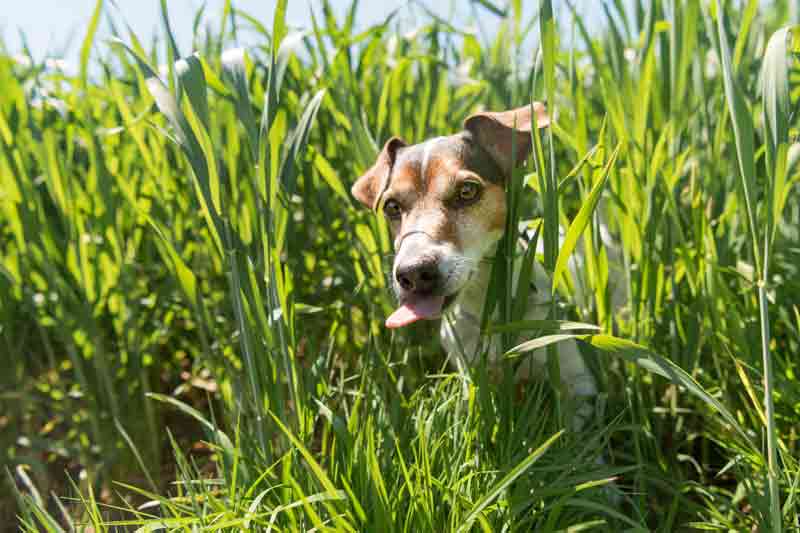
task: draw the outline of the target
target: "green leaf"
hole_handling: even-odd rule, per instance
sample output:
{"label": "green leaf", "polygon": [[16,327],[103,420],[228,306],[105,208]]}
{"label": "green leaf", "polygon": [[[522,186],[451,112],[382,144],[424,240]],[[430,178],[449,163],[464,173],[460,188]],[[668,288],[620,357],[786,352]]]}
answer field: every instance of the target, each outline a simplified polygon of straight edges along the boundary
{"label": "green leaf", "polygon": [[554,105],[555,87],[555,74],[556,38],[556,31],[551,0],[542,0],[539,16],[541,47],[543,58],[543,72],[547,99],[550,106]]}
{"label": "green leaf", "polygon": [[[729,44],[726,37],[724,20],[725,13],[720,4],[720,0],[717,0],[717,29],[720,47],[724,90],[733,128],[742,187],[745,203],[749,228],[754,252],[759,249],[755,213],[755,201],[756,197],[755,184],[755,163],[753,129],[753,123],[750,110],[735,80],[733,69]],[[756,267],[760,278],[762,269],[760,255],[756,252]]]}
{"label": "green leaf", "polygon": [[163,27],[166,34],[170,50],[173,58],[180,58],[181,56],[174,34],[171,27],[167,6],[167,0],[160,0],[160,13]]}
{"label": "green leaf", "polygon": [[[772,205],[768,220],[767,234],[770,242],[774,239],[776,228],[780,220],[784,204],[787,173],[788,167],[790,102],[789,83],[789,72],[792,59],[790,49],[796,27],[788,26],[777,30],[769,40],[765,53],[761,75],[766,151],[766,168],[771,180],[772,193],[769,199]],[[765,270],[769,259],[768,248],[764,260]]]}
{"label": "green leaf", "polygon": [[532,280],[535,280],[535,270],[536,252],[538,245],[538,241],[543,224],[539,222],[532,238],[528,243],[521,262],[521,266],[517,283],[516,293],[513,302],[513,310],[510,318],[514,320],[523,318],[529,306],[529,296],[532,285]]}
{"label": "green leaf", "polygon": [[551,292],[555,293],[561,276],[567,267],[569,258],[573,252],[583,231],[589,224],[611,170],[615,163],[621,148],[620,142],[612,153],[600,176],[594,185],[588,197],[581,207],[577,215],[570,225],[558,254],[554,271]]}
{"label": "green leaf", "polygon": [[529,330],[550,330],[561,331],[584,330],[601,330],[599,326],[585,323],[562,320],[521,320],[505,324],[490,324],[487,328],[485,333],[488,335],[500,333],[517,332]]}
{"label": "green leaf", "polygon": [[175,68],[180,86],[182,91],[186,96],[205,129],[209,130],[209,114],[207,98],[207,86],[205,78],[203,66],[197,54],[195,54],[186,58],[180,59],[175,63]]}
{"label": "green leaf", "polygon": [[286,23],[287,0],[278,0],[274,13],[273,20],[273,30],[272,43],[273,49],[277,49],[281,44],[288,31]]}
{"label": "green leaf", "polygon": [[321,154],[317,152],[314,157],[314,165],[320,175],[323,179],[333,191],[337,195],[344,201],[349,203],[351,200],[346,188],[342,180],[336,171],[327,159]]}
{"label": "green leaf", "polygon": [[562,193],[568,182],[576,176],[583,168],[587,162],[590,162],[595,153],[603,149],[603,143],[596,145],[589,150],[565,177],[560,180],[558,187],[559,193]]}
{"label": "green leaf", "polygon": [[325,89],[321,89],[314,96],[308,104],[305,109],[296,128],[291,135],[288,145],[288,149],[286,153],[278,176],[285,189],[288,194],[292,194],[294,190],[297,173],[297,162],[306,145],[310,131],[325,94]]}
{"label": "green leaf", "polygon": [[553,334],[536,338],[522,343],[508,351],[505,355],[508,358],[517,357],[525,353],[563,341],[577,338],[581,335],[573,334]]}
{"label": "green leaf", "polygon": [[749,0],[742,16],[739,30],[737,36],[733,54],[733,66],[738,69],[750,34],[750,27],[755,17],[758,13],[759,0]]}
{"label": "green leaf", "polygon": [[136,529],[133,533],[151,533],[153,532],[190,526],[195,522],[195,518],[165,518],[164,519],[160,519],[148,523],[143,526]]}
{"label": "green leaf", "polygon": [[158,491],[158,487],[151,475],[149,470],[136,445],[117,418],[115,418],[114,423],[117,430],[121,435],[133,454],[140,468],[145,475],[151,487],[154,491]]}
{"label": "green leaf", "polygon": [[764,120],[767,132],[768,170],[772,171],[776,160],[776,153],[779,145],[788,142],[788,127],[790,108],[789,83],[790,53],[789,48],[795,27],[787,26],[776,31],[768,42],[764,58],[761,77],[762,85],[762,96],[764,100]]}
{"label": "green leaf", "polygon": [[84,90],[86,90],[88,83],[88,64],[92,48],[98,27],[103,5],[103,0],[97,0],[93,14],[88,26],[86,35],[82,44],[80,55],[80,79]]}
{"label": "green leaf", "polygon": [[501,18],[505,18],[508,14],[506,11],[488,0],[474,0],[474,2],[480,5],[492,13]]}
{"label": "green leaf", "polygon": [[246,139],[254,161],[258,160],[257,148],[259,141],[259,131],[253,111],[248,86],[246,67],[246,54],[244,48],[236,48],[227,50],[222,54],[223,80],[228,83],[233,93],[237,117],[246,130]]}

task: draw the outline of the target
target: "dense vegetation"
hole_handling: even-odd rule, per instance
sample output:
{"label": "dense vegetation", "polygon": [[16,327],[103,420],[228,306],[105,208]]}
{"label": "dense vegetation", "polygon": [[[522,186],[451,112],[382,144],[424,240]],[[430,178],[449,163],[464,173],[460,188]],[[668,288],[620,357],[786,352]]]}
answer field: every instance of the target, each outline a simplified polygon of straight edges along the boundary
{"label": "dense vegetation", "polygon": [[[228,5],[221,22],[212,29],[195,18],[195,54],[177,48],[164,1],[163,40],[146,46],[126,29],[122,15],[100,0],[84,40],[77,74],[5,52],[0,55],[0,442],[7,474],[0,514],[2,524],[27,531],[238,531],[337,530],[349,531],[770,530],[800,528],[798,455],[800,315],[800,150],[797,138],[798,32],[782,28],[795,16],[789,2],[664,0],[605,3],[603,21],[586,21],[566,3],[545,1],[532,19],[525,19],[518,0],[502,5],[483,0],[468,4],[481,18],[498,20],[496,34],[460,29],[432,15],[411,33],[393,18],[366,30],[357,26],[357,1],[339,21],[328,4],[315,5],[314,25],[302,34],[287,29],[280,2],[273,21],[258,21]],[[430,339],[437,326],[428,323],[396,335],[381,326],[393,303],[385,282],[391,252],[384,221],[356,205],[348,189],[392,133],[413,142],[454,131],[473,110],[516,108],[534,99],[546,101],[557,122],[542,133],[534,159],[508,186],[514,219],[541,230],[545,253],[537,259],[552,273],[574,249],[585,258],[579,277],[557,276],[559,301],[550,322],[521,334],[548,344],[555,334],[576,334],[604,389],[596,421],[581,432],[568,431],[559,384],[546,380],[520,388],[511,379],[519,357],[457,373]],[[599,325],[603,334],[568,330],[555,318]],[[100,20],[109,23],[120,39],[110,44],[95,39]],[[239,33],[258,34],[259,47],[236,48]],[[507,310],[516,295],[498,289],[489,296]],[[616,245],[608,251],[597,233],[603,219]],[[615,283],[625,296],[621,308],[609,305]],[[556,239],[559,224],[570,231],[561,250]]]}

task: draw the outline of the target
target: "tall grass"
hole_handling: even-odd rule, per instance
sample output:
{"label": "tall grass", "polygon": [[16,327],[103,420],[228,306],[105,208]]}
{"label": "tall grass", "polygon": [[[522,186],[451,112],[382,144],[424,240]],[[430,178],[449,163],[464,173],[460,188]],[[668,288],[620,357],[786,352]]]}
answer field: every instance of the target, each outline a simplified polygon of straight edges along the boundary
{"label": "tall grass", "polygon": [[[1,519],[26,531],[252,531],[315,530],[372,531],[788,530],[800,528],[797,419],[800,391],[794,354],[800,349],[800,230],[797,55],[799,48],[792,3],[661,1],[604,4],[602,25],[588,20],[573,3],[542,2],[528,21],[521,3],[471,2],[476,21],[495,20],[494,34],[455,27],[415,3],[369,29],[359,26],[357,1],[340,21],[327,1],[313,5],[312,27],[300,31],[287,27],[283,0],[270,21],[257,20],[229,3],[213,28],[197,13],[192,51],[178,49],[166,1],[161,1],[163,40],[142,44],[114,4],[98,1],[83,41],[77,75],[5,53],[0,55],[0,328],[6,372],[0,378],[0,437],[9,476]],[[485,329],[500,333],[509,356],[497,367],[451,368],[431,337],[437,325],[425,323],[398,335],[381,327],[392,304],[386,281],[392,251],[384,220],[358,208],[347,192],[390,134],[415,141],[455,131],[475,108],[506,109],[545,99],[555,119],[549,129],[534,134],[534,155],[508,186],[508,234],[497,258]],[[570,405],[558,382],[558,341],[577,338],[603,389],[591,424],[579,432],[568,428]],[[541,261],[553,279],[550,321],[520,324],[532,261]],[[520,229],[530,229],[544,242],[544,254],[527,253],[519,291],[506,282]],[[513,379],[515,366],[534,349],[549,349],[549,377],[520,387]],[[399,21],[410,9],[424,22],[412,32]],[[237,45],[244,31],[257,35],[258,45],[245,49]],[[96,40],[103,20],[116,36],[110,43]]]}

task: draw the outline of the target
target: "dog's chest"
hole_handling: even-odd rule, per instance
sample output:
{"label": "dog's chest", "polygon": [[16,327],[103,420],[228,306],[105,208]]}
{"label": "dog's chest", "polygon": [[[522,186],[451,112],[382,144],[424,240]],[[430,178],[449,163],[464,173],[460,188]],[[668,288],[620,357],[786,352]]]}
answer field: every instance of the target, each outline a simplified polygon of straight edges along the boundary
{"label": "dog's chest", "polygon": [[[440,336],[443,347],[449,354],[458,356],[468,364],[481,355],[480,350],[485,347],[479,345],[481,338],[481,323],[491,272],[490,266],[486,265],[476,272],[475,276],[463,290],[457,301],[443,318],[440,330]],[[539,263],[535,263],[524,319],[529,320],[542,320],[546,318],[549,310],[551,285],[549,276]],[[494,360],[502,354],[498,338],[492,338],[488,347],[490,360]],[[515,265],[511,292],[516,295],[519,275],[519,265]],[[490,321],[497,321],[498,315],[496,310]]]}
{"label": "dog's chest", "polygon": [[[487,267],[481,271],[464,291],[459,299],[443,318],[440,331],[441,343],[451,359],[462,371],[477,362],[486,349],[489,363],[495,363],[504,353],[498,334],[481,342],[481,322],[491,268]],[[561,380],[567,387],[569,394],[578,397],[594,396],[597,392],[596,380],[586,365],[575,341],[569,340],[559,344],[559,367]],[[540,264],[535,263],[532,287],[528,297],[525,320],[542,320],[548,318],[551,301],[551,286],[549,277]],[[517,376],[525,379],[541,371],[547,360],[547,352],[542,348],[526,355],[526,360],[517,367]],[[588,413],[576,413],[577,419],[576,427],[581,427]],[[515,269],[513,289],[516,295],[518,269]],[[491,321],[497,322],[496,311]],[[525,340],[523,335],[518,341]]]}

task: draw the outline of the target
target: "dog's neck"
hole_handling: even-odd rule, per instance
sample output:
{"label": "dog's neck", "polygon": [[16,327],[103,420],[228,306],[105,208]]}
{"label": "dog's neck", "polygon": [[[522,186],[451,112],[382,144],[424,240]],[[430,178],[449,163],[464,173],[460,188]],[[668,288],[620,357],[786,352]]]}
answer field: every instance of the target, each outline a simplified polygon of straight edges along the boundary
{"label": "dog's neck", "polygon": [[[496,254],[501,253],[502,248],[499,241],[488,250],[478,262],[469,280],[462,289],[453,307],[458,309],[461,313],[468,313],[481,319],[486,301],[487,293],[491,280],[493,267],[496,262],[506,258],[498,258]],[[511,266],[512,272],[508,273],[512,283],[512,291],[516,291],[520,270],[523,247],[519,245]],[[533,282],[538,285],[544,271],[540,273],[541,267],[535,266],[535,278]]]}
{"label": "dog's neck", "polygon": [[461,290],[456,300],[448,311],[444,315],[440,332],[441,341],[448,353],[456,355],[459,365],[474,359],[477,355],[478,346],[480,339],[481,323],[486,302],[488,289],[491,279],[494,260],[497,247],[495,245],[476,265],[469,280]]}
{"label": "dog's neck", "polygon": [[487,292],[491,280],[492,270],[492,255],[479,262],[468,282],[465,284],[453,305],[453,314],[457,316],[459,315],[468,314],[480,321],[486,301]]}
{"label": "dog's neck", "polygon": [[503,260],[498,255],[504,248],[501,243],[504,238],[500,237],[484,249],[475,263],[468,281],[462,288],[453,306],[460,313],[467,313],[481,319],[492,275],[493,267],[498,260]]}
{"label": "dog's neck", "polygon": [[[468,360],[473,358],[478,347],[484,310],[487,300],[487,293],[491,281],[493,266],[496,260],[496,246],[476,265],[471,277],[451,307],[445,314],[440,332],[442,342],[450,353],[459,353],[465,355]],[[547,315],[550,299],[550,280],[548,274],[538,262],[534,261],[531,281],[531,287],[526,305],[526,319],[544,319]],[[516,254],[509,277],[511,281],[511,292],[516,295],[523,254]]]}

